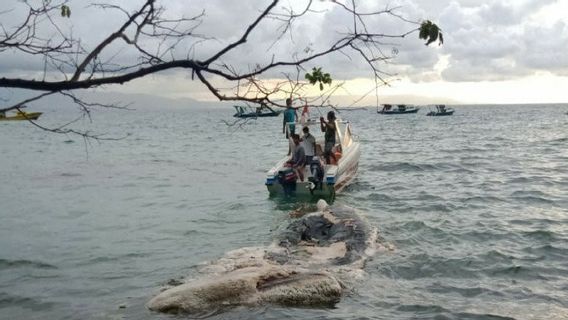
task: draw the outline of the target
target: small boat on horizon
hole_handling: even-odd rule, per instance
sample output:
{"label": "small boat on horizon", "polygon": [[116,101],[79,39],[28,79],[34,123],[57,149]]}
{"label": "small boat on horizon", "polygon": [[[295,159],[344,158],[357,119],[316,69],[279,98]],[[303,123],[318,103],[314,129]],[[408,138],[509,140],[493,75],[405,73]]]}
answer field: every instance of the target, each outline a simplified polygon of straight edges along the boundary
{"label": "small boat on horizon", "polygon": [[417,113],[420,108],[412,105],[400,104],[396,105],[386,104],[382,104],[382,109],[378,107],[377,109],[377,113],[382,114],[390,115],[395,114],[406,114]]}
{"label": "small boat on horizon", "polygon": [[6,115],[5,113],[1,112],[0,113],[0,121],[4,121],[33,120],[37,120],[42,114],[42,112],[31,112],[19,111],[14,115]]}
{"label": "small boat on horizon", "polygon": [[274,117],[279,115],[283,111],[276,111],[271,108],[266,104],[262,104],[262,105],[253,109],[252,107],[248,106],[239,106],[235,105],[236,113],[232,116],[239,118],[246,118],[269,117]]}
{"label": "small boat on horizon", "polygon": [[453,115],[454,111],[454,109],[452,108],[448,108],[444,105],[436,105],[436,109],[435,111],[431,111],[425,115],[430,116],[448,116]]}
{"label": "small boat on horizon", "polygon": [[[351,132],[351,126],[349,122],[336,119],[335,121],[336,129],[336,144],[332,150],[337,160],[329,164],[325,164],[322,151],[325,144],[323,137],[316,137],[316,152],[312,162],[306,165],[303,172],[305,177],[304,182],[300,180],[293,171],[293,169],[287,166],[287,162],[291,160],[291,156],[286,156],[267,172],[265,184],[271,196],[283,195],[306,196],[315,199],[328,199],[332,201],[336,194],[340,192],[355,179],[358,168],[358,164],[361,152],[360,149],[360,143],[353,136]],[[312,126],[318,125],[318,130],[310,130],[313,136],[319,129],[320,122],[315,121],[306,121],[303,123],[289,123],[288,125],[294,124],[298,129],[301,125]]]}

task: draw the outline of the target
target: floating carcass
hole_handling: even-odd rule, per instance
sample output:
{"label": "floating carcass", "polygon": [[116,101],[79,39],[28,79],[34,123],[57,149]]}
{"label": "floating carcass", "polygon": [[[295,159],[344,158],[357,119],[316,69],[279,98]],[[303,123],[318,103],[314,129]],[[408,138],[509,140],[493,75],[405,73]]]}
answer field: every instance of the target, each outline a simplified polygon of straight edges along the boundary
{"label": "floating carcass", "polygon": [[147,303],[148,308],[155,311],[173,313],[185,313],[200,315],[223,311],[229,308],[239,306],[256,306],[270,304],[285,306],[322,307],[334,305],[351,286],[353,279],[359,278],[364,274],[362,269],[367,258],[379,248],[386,248],[377,244],[377,229],[369,226],[366,221],[351,208],[335,206],[330,207],[321,199],[318,203],[319,210],[294,220],[280,232],[275,243],[268,247],[243,248],[229,252],[222,258],[211,263],[202,268],[200,278],[163,291]]}

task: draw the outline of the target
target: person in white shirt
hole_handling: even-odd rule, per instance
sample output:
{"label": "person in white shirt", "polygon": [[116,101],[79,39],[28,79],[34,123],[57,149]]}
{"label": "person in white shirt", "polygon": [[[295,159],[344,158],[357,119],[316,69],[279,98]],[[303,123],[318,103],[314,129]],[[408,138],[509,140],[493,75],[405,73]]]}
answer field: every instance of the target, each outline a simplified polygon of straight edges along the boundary
{"label": "person in white shirt", "polygon": [[303,128],[303,130],[304,135],[302,141],[302,146],[303,144],[306,160],[306,165],[310,165],[314,156],[315,156],[316,146],[316,140],[314,136],[310,134],[309,129],[307,126]]}

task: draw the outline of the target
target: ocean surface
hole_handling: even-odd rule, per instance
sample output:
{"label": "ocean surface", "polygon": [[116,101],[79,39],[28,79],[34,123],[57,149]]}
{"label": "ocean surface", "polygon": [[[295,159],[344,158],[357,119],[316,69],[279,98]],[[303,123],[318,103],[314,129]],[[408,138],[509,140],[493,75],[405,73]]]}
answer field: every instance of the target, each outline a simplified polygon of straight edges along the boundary
{"label": "ocean surface", "polygon": [[[117,141],[84,140],[78,136],[47,133],[25,122],[0,122],[0,319],[186,319],[148,311],[144,304],[170,280],[192,277],[200,265],[223,256],[228,250],[271,244],[275,230],[290,221],[288,213],[301,204],[268,197],[264,183],[265,173],[288,149],[281,132],[281,118],[265,118],[228,127],[222,120],[232,122],[233,109],[163,109],[154,110],[100,110],[73,126],[109,137],[127,137]],[[382,238],[395,250],[376,254],[366,265],[364,279],[333,308],[240,307],[221,314],[211,314],[209,319],[568,319],[568,109],[568,105],[509,105],[505,106],[457,106],[454,117],[425,117],[426,109],[415,115],[384,116],[372,109],[340,112],[340,117],[350,121],[363,146],[357,180],[335,199],[335,203],[354,207],[379,229]],[[38,123],[48,126],[60,125],[76,117],[75,110],[45,110]]]}

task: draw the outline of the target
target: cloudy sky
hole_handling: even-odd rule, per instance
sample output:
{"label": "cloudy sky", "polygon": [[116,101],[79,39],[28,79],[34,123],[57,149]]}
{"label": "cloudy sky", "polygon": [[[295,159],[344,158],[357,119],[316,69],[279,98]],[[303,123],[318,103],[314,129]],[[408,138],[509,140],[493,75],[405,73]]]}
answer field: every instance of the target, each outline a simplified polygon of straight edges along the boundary
{"label": "cloudy sky", "polygon": [[[568,14],[568,0],[369,0],[357,2],[362,11],[397,7],[397,13],[411,21],[432,20],[443,29],[445,43],[441,46],[435,45],[425,46],[415,33],[404,39],[390,41],[384,45],[385,52],[397,54],[393,61],[380,67],[391,81],[390,86],[378,88],[379,102],[488,104],[497,103],[549,103],[568,102]],[[316,49],[328,43],[351,26],[350,17],[329,1],[316,0],[315,5],[318,12],[307,16],[293,25],[292,34],[273,45],[279,23],[268,21],[260,25],[245,46],[227,56],[224,61],[243,70],[276,57],[302,52],[308,48]],[[196,32],[214,39],[198,44],[181,44],[175,54],[179,56],[206,57],[217,49],[238,38],[262,8],[268,6],[269,0],[228,1],[224,0],[169,0],[161,2],[170,17],[191,16],[204,10],[205,14]],[[344,105],[373,90],[374,82],[366,65],[354,56],[338,54],[317,61],[306,67],[319,66],[331,73],[335,81],[345,83],[333,102]],[[107,90],[124,92],[153,94],[174,98],[188,97],[201,100],[213,100],[212,95],[186,72],[180,70],[151,76],[122,86],[109,86]],[[71,0],[72,18],[59,22],[83,41],[85,46],[100,41],[111,28],[116,27],[122,18],[120,14],[85,6],[85,0]],[[0,77],[31,76],[42,69],[42,63],[32,58],[4,52],[0,64]],[[369,21],[368,27],[374,31],[400,35],[416,27],[397,18],[382,16]],[[118,47],[108,54],[119,59],[133,59],[127,50]],[[141,0],[114,1],[128,8],[134,8]],[[282,6],[297,8],[305,1],[290,0],[282,2]],[[376,97],[372,95],[359,102],[364,105],[376,104]],[[0,15],[5,26],[18,15]],[[284,70],[277,70],[268,77],[279,78]],[[348,3],[352,1],[336,0]]]}

